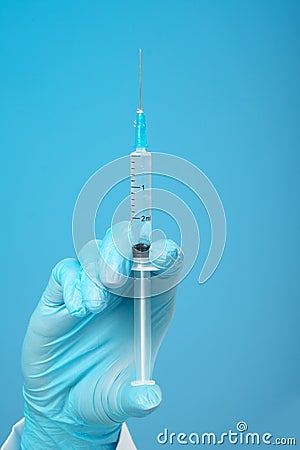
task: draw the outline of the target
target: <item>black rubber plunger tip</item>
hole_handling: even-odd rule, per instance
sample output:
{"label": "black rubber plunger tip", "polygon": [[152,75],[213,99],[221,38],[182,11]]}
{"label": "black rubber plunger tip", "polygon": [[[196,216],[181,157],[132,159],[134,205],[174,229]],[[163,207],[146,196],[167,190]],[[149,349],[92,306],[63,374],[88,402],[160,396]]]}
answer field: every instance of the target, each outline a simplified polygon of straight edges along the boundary
{"label": "black rubber plunger tip", "polygon": [[133,257],[140,258],[149,258],[149,253],[150,245],[148,244],[140,243],[133,245]]}

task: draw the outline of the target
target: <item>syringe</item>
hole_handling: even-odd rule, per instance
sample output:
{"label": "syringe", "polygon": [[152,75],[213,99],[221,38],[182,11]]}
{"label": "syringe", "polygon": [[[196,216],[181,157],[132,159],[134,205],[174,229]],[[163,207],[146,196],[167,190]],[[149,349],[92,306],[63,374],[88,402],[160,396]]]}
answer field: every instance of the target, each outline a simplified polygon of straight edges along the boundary
{"label": "syringe", "polygon": [[131,226],[131,237],[133,253],[134,302],[134,345],[136,376],[132,384],[135,385],[156,384],[151,378],[151,282],[151,273],[156,269],[151,264],[149,258],[149,253],[151,242],[151,169],[151,153],[147,152],[146,129],[145,116],[142,107],[142,52],[140,48],[140,103],[137,113],[135,124],[135,151],[130,154],[130,184]]}

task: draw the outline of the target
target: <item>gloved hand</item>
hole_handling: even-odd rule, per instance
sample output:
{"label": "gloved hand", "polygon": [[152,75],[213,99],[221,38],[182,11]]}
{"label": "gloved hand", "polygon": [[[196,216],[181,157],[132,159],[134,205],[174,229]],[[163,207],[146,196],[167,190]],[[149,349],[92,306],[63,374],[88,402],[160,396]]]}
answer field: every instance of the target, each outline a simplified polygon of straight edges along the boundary
{"label": "gloved hand", "polygon": [[[57,264],[53,270],[47,287],[31,318],[23,346],[22,363],[24,382],[25,414],[25,427],[21,444],[23,450],[45,450],[84,449],[111,450],[116,448],[122,423],[130,416],[143,417],[158,407],[161,401],[161,392],[158,385],[132,386],[135,374],[133,343],[133,299],[116,295],[108,290],[120,285],[120,274],[129,276],[132,265],[132,253],[128,235],[128,222],[116,224],[113,233],[122,244],[122,257],[116,248],[111,229],[107,232],[103,240],[97,242],[100,254],[89,254],[88,248],[85,257],[89,271],[98,272],[98,283],[93,282],[76,259],[66,259]],[[176,290],[175,286],[171,290],[151,298],[152,316],[152,365],[159,347],[173,315]],[[182,252],[174,242],[169,240],[152,243],[150,257],[162,276],[167,268],[166,277],[177,278],[182,265]]]}

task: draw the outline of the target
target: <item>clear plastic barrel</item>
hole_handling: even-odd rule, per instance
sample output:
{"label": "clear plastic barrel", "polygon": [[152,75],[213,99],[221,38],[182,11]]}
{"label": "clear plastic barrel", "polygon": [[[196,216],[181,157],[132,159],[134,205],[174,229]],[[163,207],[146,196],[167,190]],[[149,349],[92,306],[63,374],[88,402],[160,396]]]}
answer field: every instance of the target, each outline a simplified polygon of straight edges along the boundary
{"label": "clear plastic barrel", "polygon": [[130,194],[131,216],[131,233],[132,245],[143,244],[150,245],[151,225],[151,205],[151,153],[146,151],[145,149],[136,149],[130,156],[130,171],[131,179]]}
{"label": "clear plastic barrel", "polygon": [[136,377],[132,383],[134,385],[152,384],[156,383],[151,379],[151,317],[151,276],[150,271],[134,271],[134,345],[135,361]]}

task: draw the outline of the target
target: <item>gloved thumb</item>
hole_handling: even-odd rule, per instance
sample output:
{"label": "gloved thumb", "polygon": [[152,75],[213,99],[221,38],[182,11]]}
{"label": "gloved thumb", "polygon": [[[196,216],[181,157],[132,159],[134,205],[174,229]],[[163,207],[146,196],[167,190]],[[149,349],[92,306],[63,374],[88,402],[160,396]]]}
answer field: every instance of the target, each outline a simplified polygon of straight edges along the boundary
{"label": "gloved thumb", "polygon": [[119,377],[109,371],[99,377],[99,371],[97,365],[93,370],[70,390],[68,406],[70,417],[77,417],[82,422],[93,424],[113,425],[124,422],[130,417],[143,417],[149,414],[153,411],[160,405],[162,398],[161,390],[157,384],[149,385],[133,385],[124,379],[133,378],[128,376],[128,372],[125,369]]}
{"label": "gloved thumb", "polygon": [[137,385],[127,384],[123,389],[121,395],[121,399],[122,409],[124,410],[125,414],[131,417],[142,417],[147,415],[156,409],[160,404],[162,400],[162,393],[160,388],[157,384],[149,385]]}

